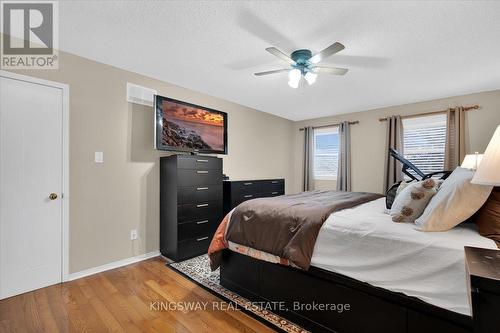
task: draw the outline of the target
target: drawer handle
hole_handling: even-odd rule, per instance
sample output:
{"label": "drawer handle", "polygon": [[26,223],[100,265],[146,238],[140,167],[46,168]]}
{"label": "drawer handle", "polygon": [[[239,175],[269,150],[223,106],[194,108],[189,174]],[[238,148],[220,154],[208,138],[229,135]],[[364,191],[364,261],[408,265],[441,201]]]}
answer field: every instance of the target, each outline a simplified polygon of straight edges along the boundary
{"label": "drawer handle", "polygon": [[197,225],[204,224],[209,222],[209,220],[204,220],[196,222]]}
{"label": "drawer handle", "polygon": [[206,207],[209,205],[207,204],[197,204],[196,206],[197,208]]}
{"label": "drawer handle", "polygon": [[196,189],[197,191],[208,190],[208,187],[197,187]]}
{"label": "drawer handle", "polygon": [[202,163],[208,163],[208,159],[198,159],[195,161]]}
{"label": "drawer handle", "polygon": [[279,193],[278,192],[273,192],[270,194],[274,195]]}
{"label": "drawer handle", "polygon": [[273,181],[270,183],[274,184],[278,183],[278,181]]}
{"label": "drawer handle", "polygon": [[195,240],[199,242],[205,240],[209,238],[208,236],[204,237],[198,238]]}
{"label": "drawer handle", "polygon": [[244,195],[244,198],[249,198],[253,197],[253,195]]}
{"label": "drawer handle", "polygon": [[208,174],[208,171],[197,171],[198,174]]}
{"label": "drawer handle", "polygon": [[247,182],[242,184],[245,186],[251,185],[254,183],[250,182]]}

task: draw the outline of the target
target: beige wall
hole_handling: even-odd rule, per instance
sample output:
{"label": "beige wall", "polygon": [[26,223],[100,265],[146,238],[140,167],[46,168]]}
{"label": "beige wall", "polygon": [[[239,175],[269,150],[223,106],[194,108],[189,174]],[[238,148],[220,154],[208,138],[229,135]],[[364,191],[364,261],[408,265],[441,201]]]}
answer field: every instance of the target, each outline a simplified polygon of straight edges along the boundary
{"label": "beige wall", "polygon": [[[287,191],[294,187],[291,157],[293,137],[291,121],[173,85],[72,55],[61,53],[59,70],[38,70],[18,71],[23,74],[68,84],[70,88],[70,272],[74,272],[159,249],[159,157],[169,154],[153,150],[153,108],[126,103],[126,81],[158,90],[159,94],[228,112],[228,128],[229,154],[224,157],[224,172],[233,179],[272,178],[286,178]],[[104,164],[98,164],[93,162],[95,151],[104,151]],[[139,229],[139,239],[133,242],[129,240],[130,229]]]}
{"label": "beige wall", "polygon": [[[294,154],[295,188],[291,191],[296,192],[301,190],[302,169],[303,135],[299,128],[310,125],[315,126],[328,124],[346,120],[353,121],[357,120],[361,123],[351,126],[352,172],[352,191],[360,191],[381,192],[383,188],[383,177],[386,122],[378,122],[378,118],[396,114],[404,115],[444,109],[459,105],[472,105],[477,104],[482,107],[478,110],[466,112],[466,152],[484,151],[496,127],[500,122],[500,90],[494,91],[447,98],[412,104],[384,108],[361,112],[297,122],[294,125]],[[335,188],[335,181],[321,181],[316,184],[321,188]]]}

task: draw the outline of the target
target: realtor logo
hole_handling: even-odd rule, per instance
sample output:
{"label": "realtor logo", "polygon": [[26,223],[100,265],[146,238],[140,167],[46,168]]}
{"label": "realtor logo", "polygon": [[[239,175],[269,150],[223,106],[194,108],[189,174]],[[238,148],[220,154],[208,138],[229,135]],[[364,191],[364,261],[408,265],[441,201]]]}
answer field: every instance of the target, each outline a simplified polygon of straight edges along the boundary
{"label": "realtor logo", "polygon": [[58,69],[58,3],[55,1],[1,1],[2,34],[1,53],[1,64],[3,68],[20,69]]}

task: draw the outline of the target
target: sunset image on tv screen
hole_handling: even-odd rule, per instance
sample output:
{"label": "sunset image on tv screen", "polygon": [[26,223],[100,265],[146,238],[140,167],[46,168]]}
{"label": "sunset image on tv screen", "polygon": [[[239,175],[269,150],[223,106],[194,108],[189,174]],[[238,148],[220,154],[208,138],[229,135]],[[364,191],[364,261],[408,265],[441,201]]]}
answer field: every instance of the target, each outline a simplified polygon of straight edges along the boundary
{"label": "sunset image on tv screen", "polygon": [[222,113],[210,111],[202,108],[194,107],[168,100],[159,100],[157,107],[161,108],[162,118],[162,125],[163,127],[160,142],[162,146],[167,146],[200,150],[224,151],[224,117]]}

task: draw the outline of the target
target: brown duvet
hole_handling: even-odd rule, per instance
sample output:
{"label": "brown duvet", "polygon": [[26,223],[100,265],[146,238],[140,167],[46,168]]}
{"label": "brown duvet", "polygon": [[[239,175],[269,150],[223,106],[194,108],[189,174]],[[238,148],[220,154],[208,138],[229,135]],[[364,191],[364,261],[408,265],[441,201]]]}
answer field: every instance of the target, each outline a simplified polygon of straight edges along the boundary
{"label": "brown duvet", "polygon": [[357,192],[327,191],[312,191],[293,195],[289,195],[271,198],[263,198],[246,201],[234,209],[226,234],[226,240],[275,255],[288,260],[293,264],[308,271],[316,240],[320,228],[331,213],[356,206],[382,197],[380,194]]}

